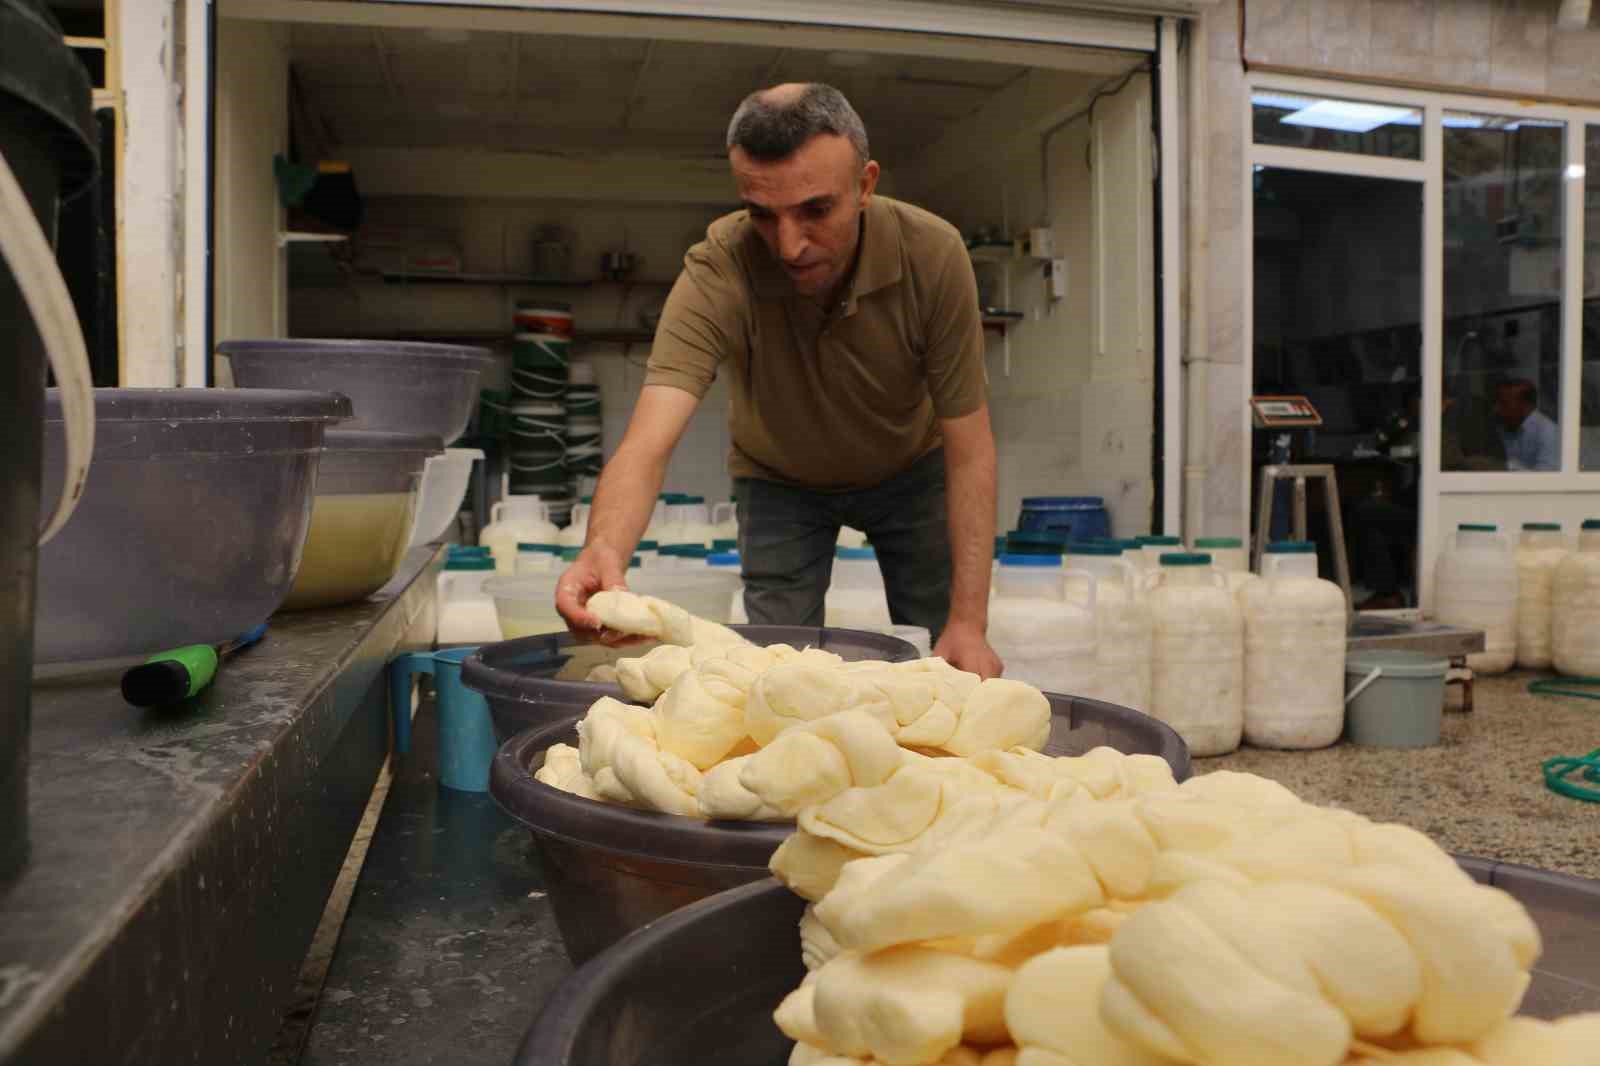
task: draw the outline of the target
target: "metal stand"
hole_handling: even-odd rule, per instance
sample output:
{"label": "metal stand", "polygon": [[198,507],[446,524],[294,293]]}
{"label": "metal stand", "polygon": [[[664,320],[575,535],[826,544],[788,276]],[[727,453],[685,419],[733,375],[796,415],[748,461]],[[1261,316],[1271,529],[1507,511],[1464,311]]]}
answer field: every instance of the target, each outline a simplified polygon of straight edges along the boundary
{"label": "metal stand", "polygon": [[1260,574],[1262,558],[1269,537],[1276,488],[1280,481],[1293,480],[1293,535],[1296,540],[1307,540],[1307,478],[1320,478],[1324,479],[1325,497],[1337,581],[1344,593],[1349,611],[1353,609],[1350,575],[1335,470],[1328,464],[1305,465],[1265,465],[1260,472],[1258,516],[1251,568]]}

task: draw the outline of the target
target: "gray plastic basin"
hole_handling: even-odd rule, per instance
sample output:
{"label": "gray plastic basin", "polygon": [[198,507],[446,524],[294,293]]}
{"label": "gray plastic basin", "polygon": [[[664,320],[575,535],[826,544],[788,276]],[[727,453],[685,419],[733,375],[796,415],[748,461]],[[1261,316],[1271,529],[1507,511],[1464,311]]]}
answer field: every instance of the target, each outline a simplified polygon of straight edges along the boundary
{"label": "gray plastic basin", "polygon": [[216,348],[229,359],[235,384],[242,389],[311,389],[343,393],[351,399],[355,413],[344,429],[438,436],[447,445],[462,435],[478,402],[480,374],[494,357],[484,348],[415,342],[291,338],[287,339],[225,341]]}
{"label": "gray plastic basin", "polygon": [[[34,662],[39,663],[115,659],[198,643],[218,643],[237,637],[268,618],[287,594],[307,531],[325,427],[348,416],[349,400],[329,393],[210,389],[97,389],[95,446],[83,497],[68,524],[40,553]],[[49,389],[45,419],[42,515],[51,513],[59,496],[64,458],[64,432],[58,393]]]}
{"label": "gray plastic basin", "polygon": [[[701,1066],[706,1063],[737,1063],[741,1066],[785,1066],[792,1046],[771,1021],[772,1010],[803,978],[797,927],[805,902],[771,880],[737,888],[684,908],[632,934],[581,968],[560,986],[523,1039],[514,1066]],[[1521,1013],[1544,1018],[1600,1008],[1600,883],[1508,864],[1459,859],[1476,879],[1502,888],[1527,905],[1544,934],[1544,949]]]}
{"label": "gray plastic basin", "polygon": [[[502,745],[491,766],[490,791],[501,808],[532,831],[557,922],[570,957],[580,964],[639,927],[705,896],[767,877],[771,853],[794,829],[793,823],[711,822],[591,801],[537,782],[531,775],[543,764],[545,750],[557,743],[575,744],[579,711],[560,721],[519,734]],[[1095,700],[1050,694],[1053,716],[1051,737],[1044,750],[1053,755],[1080,754],[1103,744],[1125,752],[1154,754],[1166,758],[1180,782],[1190,775],[1189,753],[1178,735],[1162,722],[1126,708]]]}

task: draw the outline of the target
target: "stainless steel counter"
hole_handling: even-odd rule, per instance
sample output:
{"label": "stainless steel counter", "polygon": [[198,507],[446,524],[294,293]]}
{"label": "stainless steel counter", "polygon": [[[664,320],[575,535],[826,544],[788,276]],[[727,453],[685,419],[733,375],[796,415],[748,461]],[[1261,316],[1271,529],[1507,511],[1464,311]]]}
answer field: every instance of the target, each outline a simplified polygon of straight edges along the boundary
{"label": "stainless steel counter", "polygon": [[122,701],[115,672],[54,680],[34,686],[31,784],[32,858],[20,878],[0,888],[0,1063],[193,1063],[211,1065],[260,1061],[271,1041],[303,956],[389,748],[384,664],[398,651],[422,648],[431,636],[436,609],[433,577],[443,554],[419,548],[381,597],[346,608],[275,616],[264,642],[222,665],[211,688],[181,707],[141,712]]}

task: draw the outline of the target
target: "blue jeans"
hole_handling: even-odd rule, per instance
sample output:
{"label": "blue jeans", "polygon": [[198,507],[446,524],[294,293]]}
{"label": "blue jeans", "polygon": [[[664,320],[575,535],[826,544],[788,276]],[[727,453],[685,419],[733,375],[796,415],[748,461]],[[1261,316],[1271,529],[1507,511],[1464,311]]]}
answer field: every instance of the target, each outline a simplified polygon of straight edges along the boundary
{"label": "blue jeans", "polygon": [[906,470],[873,488],[840,493],[825,493],[758,479],[737,478],[739,541],[747,616],[752,624],[821,626],[824,618],[824,598],[830,584],[835,545],[841,526],[850,526],[866,533],[877,557],[886,588],[890,616],[895,624],[923,626],[936,641],[948,617],[952,567],[946,501],[944,454],[940,448],[919,459]]}

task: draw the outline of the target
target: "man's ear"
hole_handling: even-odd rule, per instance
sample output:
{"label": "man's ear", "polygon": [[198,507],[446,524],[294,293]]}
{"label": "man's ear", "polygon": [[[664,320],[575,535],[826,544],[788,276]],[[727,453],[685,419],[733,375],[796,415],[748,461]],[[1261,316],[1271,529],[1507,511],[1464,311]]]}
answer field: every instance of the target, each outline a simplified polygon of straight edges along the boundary
{"label": "man's ear", "polygon": [[880,175],[880,165],[874,160],[869,160],[862,168],[860,180],[860,203],[864,208],[874,191]]}

